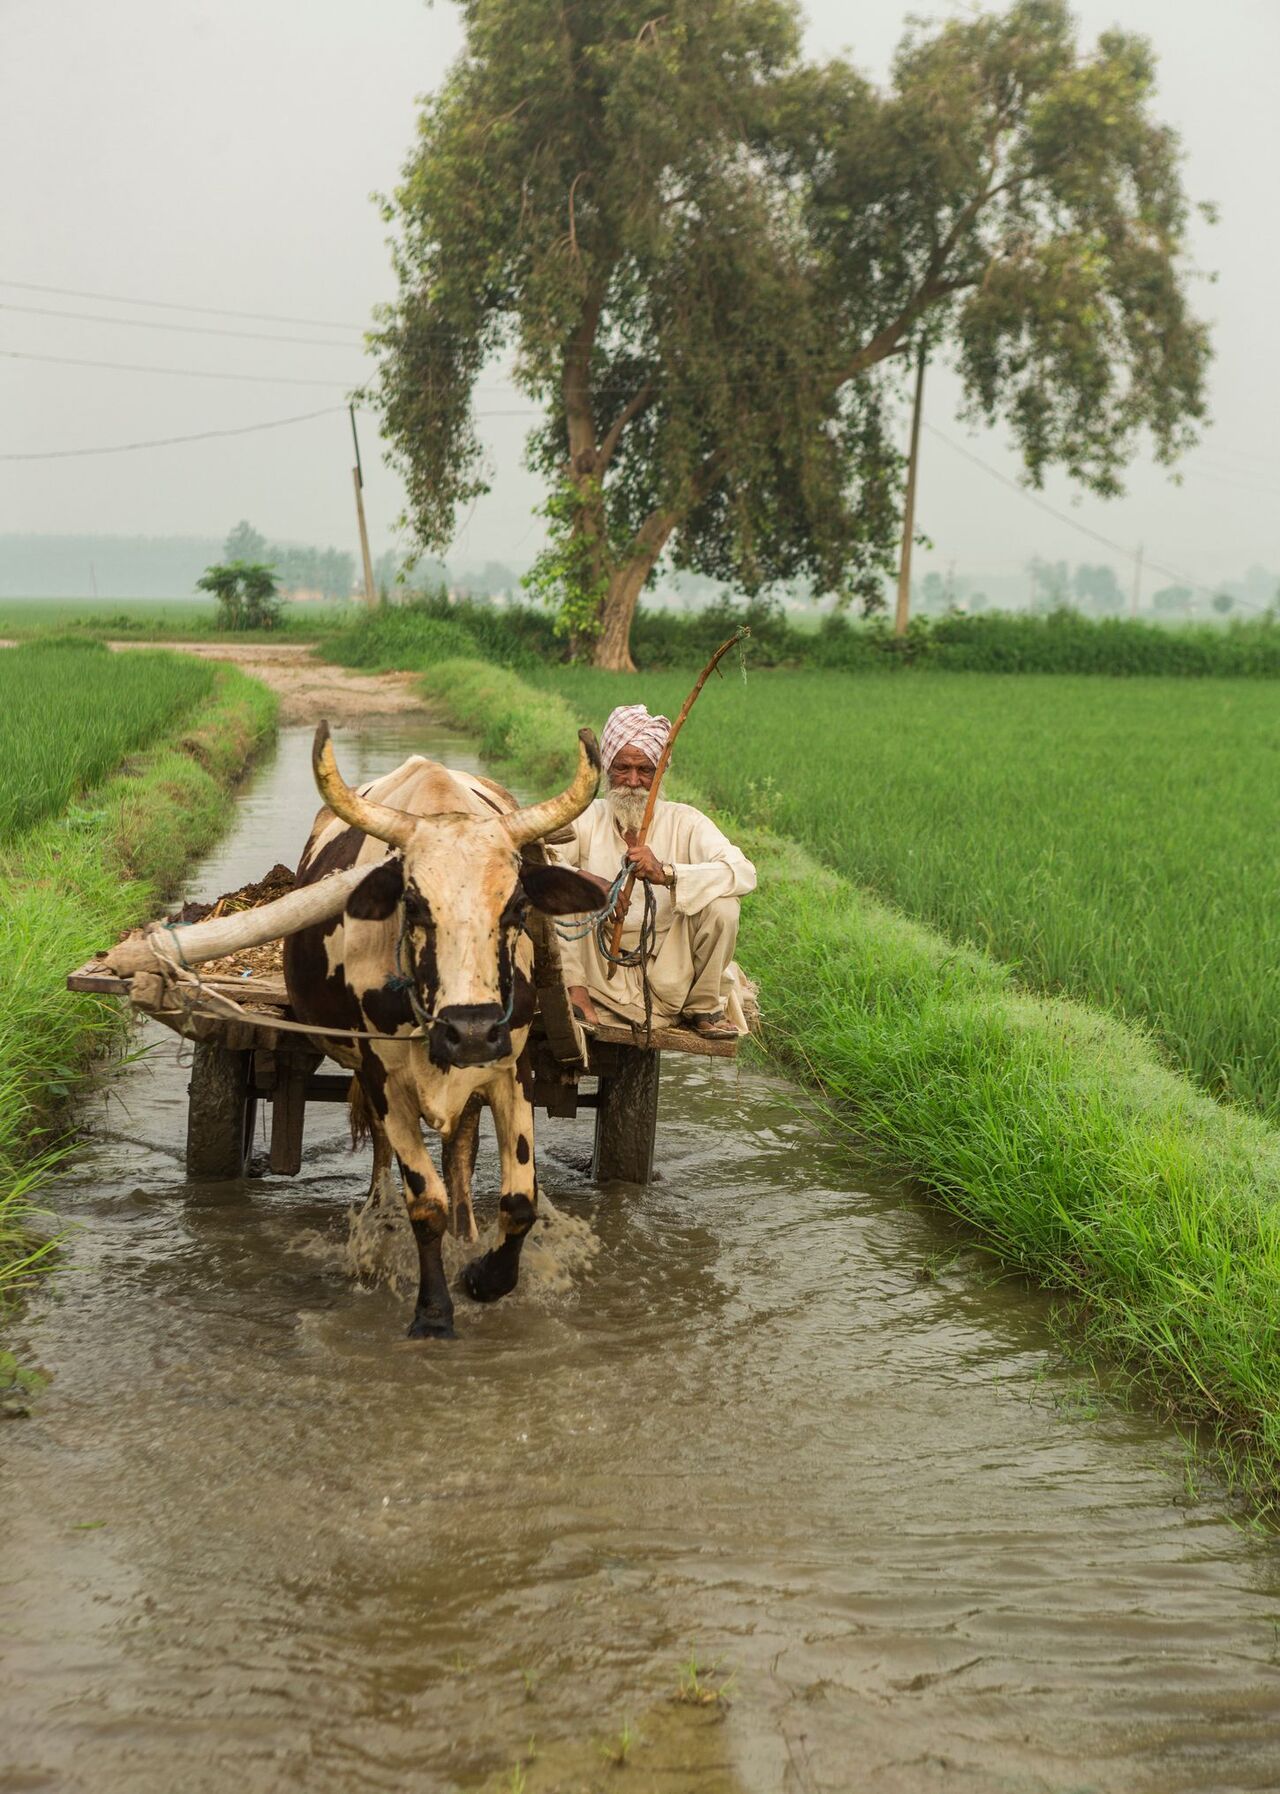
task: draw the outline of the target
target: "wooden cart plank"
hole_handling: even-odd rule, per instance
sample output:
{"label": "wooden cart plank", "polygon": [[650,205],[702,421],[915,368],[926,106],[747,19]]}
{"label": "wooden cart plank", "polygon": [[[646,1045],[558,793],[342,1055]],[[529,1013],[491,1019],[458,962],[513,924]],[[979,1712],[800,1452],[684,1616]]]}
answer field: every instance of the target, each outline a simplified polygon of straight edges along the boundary
{"label": "wooden cart plank", "polygon": [[[249,1000],[257,1013],[277,1010],[288,1015],[288,996],[283,980],[252,978],[209,978],[205,980],[210,989],[242,1001]],[[730,1059],[737,1056],[738,1040],[707,1039],[685,1028],[656,1028],[648,1049]],[[128,997],[131,993],[132,979],[104,972],[99,961],[91,959],[67,977],[68,989]],[[643,1034],[623,1025],[598,1024],[588,1031],[587,1039],[608,1046],[647,1050]],[[164,1016],[159,1017],[173,1027],[174,1023]]]}
{"label": "wooden cart plank", "polygon": [[634,1032],[630,1027],[599,1024],[589,1029],[588,1039],[606,1045],[656,1051],[677,1052],[731,1059],[737,1057],[738,1039],[708,1039],[688,1029],[668,1028],[655,1028],[648,1043],[642,1030]]}

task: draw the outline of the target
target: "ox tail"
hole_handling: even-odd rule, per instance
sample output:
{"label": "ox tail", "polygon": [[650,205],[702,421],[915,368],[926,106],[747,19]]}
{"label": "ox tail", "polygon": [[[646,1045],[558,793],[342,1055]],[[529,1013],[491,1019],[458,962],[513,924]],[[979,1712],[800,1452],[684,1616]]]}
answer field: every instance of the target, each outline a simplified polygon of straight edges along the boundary
{"label": "ox tail", "polygon": [[373,1131],[373,1117],[358,1078],[353,1076],[348,1094],[348,1113],[352,1150],[356,1150],[371,1139]]}

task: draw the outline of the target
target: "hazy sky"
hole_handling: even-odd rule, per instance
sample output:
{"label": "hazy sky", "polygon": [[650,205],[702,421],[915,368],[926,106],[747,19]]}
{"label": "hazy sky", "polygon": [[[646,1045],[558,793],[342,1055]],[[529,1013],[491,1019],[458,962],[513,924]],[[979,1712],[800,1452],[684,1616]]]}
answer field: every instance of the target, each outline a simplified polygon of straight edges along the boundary
{"label": "hazy sky", "polygon": [[[66,0],[0,0],[5,49],[0,88],[0,162],[8,172],[0,270],[0,455],[101,446],[234,428],[334,407],[330,415],[263,433],[110,456],[0,463],[0,531],[218,534],[244,515],[270,536],[354,546],[349,437],[342,393],[364,376],[360,329],[391,285],[383,228],[368,195],[393,185],[412,136],[416,96],[435,86],[461,43],[455,8],[410,0]],[[1115,23],[1150,35],[1161,57],[1159,110],[1184,136],[1188,191],[1221,206],[1221,223],[1197,229],[1196,254],[1206,274],[1197,302],[1216,327],[1211,426],[1178,487],[1147,462],[1135,464],[1127,497],[1104,505],[1055,478],[1044,496],[1076,520],[1198,581],[1236,573],[1253,561],[1280,568],[1280,446],[1271,427],[1280,383],[1280,340],[1270,321],[1280,263],[1274,228],[1280,4],[1266,0],[1078,0],[1076,11],[1088,36]],[[937,546],[922,565],[1012,573],[1032,555],[1125,563],[1033,506],[931,433],[922,450],[920,524]],[[524,399],[493,375],[477,397],[495,472],[494,490],[463,523],[452,551],[459,560],[528,560],[538,545],[537,484],[521,467]],[[871,74],[882,77],[908,8],[881,0],[810,0],[808,42],[815,54],[845,49]],[[997,435],[970,436],[955,419],[955,392],[940,374],[927,393],[927,423],[1008,477],[1017,470]],[[371,414],[364,419],[367,501],[375,550],[389,543],[402,495],[380,460]],[[16,284],[320,320],[320,327],[218,317],[28,290]],[[211,379],[17,358],[53,357],[210,373]],[[267,342],[208,329],[308,339]]]}

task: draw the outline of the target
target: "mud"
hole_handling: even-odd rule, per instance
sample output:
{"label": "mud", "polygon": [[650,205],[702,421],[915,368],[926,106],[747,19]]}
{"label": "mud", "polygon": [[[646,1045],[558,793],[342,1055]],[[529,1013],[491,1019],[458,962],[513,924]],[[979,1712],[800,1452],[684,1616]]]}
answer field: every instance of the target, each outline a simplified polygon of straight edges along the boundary
{"label": "mud", "polygon": [[421,714],[421,699],[415,688],[415,676],[410,673],[365,673],[328,664],[315,658],[308,646],[296,644],[154,641],[112,641],[107,644],[114,651],[161,648],[202,658],[232,663],[267,685],[280,696],[280,725],[314,724],[323,716],[334,725],[358,722],[366,718]]}
{"label": "mud", "polygon": [[[89,1136],[53,1197],[79,1231],[55,1292],[26,1325],[26,1345],[55,1375],[33,1415],[0,1435],[5,1567],[0,1578],[0,1786],[81,1794],[236,1794],[661,1789],[668,1794],[953,1794],[1203,1794],[1280,1786],[1280,1547],[1189,1471],[1182,1443],[1161,1423],[1113,1404],[1053,1356],[1045,1301],[994,1269],[929,1208],[867,1176],[820,1130],[791,1086],[752,1065],[667,1061],[653,1186],[597,1190],[588,1179],[591,1121],[539,1121],[538,1164],[547,1207],[516,1295],[488,1309],[460,1302],[456,1343],[409,1345],[396,1238],[352,1236],[368,1158],[350,1156],[341,1109],[313,1112],[300,1177],[198,1186],[182,1176],[186,1069],[174,1038],[159,1033],[84,1114]],[[288,731],[240,803],[238,829],[191,883],[204,901],[298,855],[313,809],[305,731]],[[467,747],[409,720],[340,734],[343,770],[362,780],[416,749],[475,766]],[[477,1180],[481,1224],[492,1224],[497,1162],[486,1126]],[[695,1686],[728,1693],[705,1709],[673,1701],[692,1662]]]}

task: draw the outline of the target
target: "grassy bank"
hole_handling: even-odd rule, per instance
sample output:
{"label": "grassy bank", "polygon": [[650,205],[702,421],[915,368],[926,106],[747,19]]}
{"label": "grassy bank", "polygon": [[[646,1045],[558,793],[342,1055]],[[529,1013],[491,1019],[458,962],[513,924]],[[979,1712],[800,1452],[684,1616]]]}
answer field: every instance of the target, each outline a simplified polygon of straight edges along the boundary
{"label": "grassy bank", "polygon": [[[1166,1052],[1208,1091],[1280,1121],[1280,929],[1274,900],[1280,835],[1280,720],[1273,684],[1261,681],[1100,680],[1068,676],[1013,680],[974,674],[879,680],[777,671],[717,683],[680,738],[679,767],[716,803],[801,841],[828,865],[951,939],[984,947],[1038,990],[1078,997],[1152,1029]],[[689,674],[647,674],[643,681],[571,668],[541,668],[526,676],[600,724],[612,705],[641,697],[672,715],[688,688]]]}
{"label": "grassy bank", "polygon": [[[1240,1111],[1221,1107],[1163,1064],[1142,1032],[1068,1000],[1028,995],[1003,964],[976,949],[960,948],[870,897],[787,839],[760,826],[734,825],[734,833],[760,867],[760,888],[744,907],[741,958],[761,985],[768,1051],[828,1093],[833,1124],[893,1168],[906,1172],[979,1230],[992,1251],[1039,1283],[1067,1292],[1087,1343],[1173,1412],[1203,1424],[1256,1497],[1269,1500],[1280,1484],[1280,1134]],[[597,705],[534,691],[502,669],[451,661],[423,676],[428,699],[533,780],[567,772],[579,721],[598,723]]]}
{"label": "grassy bank", "polygon": [[[59,1105],[72,1093],[95,1051],[121,1030],[124,1018],[117,1003],[65,991],[66,973],[126,928],[149,917],[194,857],[215,839],[225,820],[229,793],[252,754],[273,729],[276,700],[266,689],[227,666],[209,670],[203,699],[166,722],[120,771],[0,847],[0,1304],[15,1294],[36,1267],[31,1206],[55,1145],[47,1131]],[[91,650],[63,650],[68,684],[85,707],[109,708],[110,688],[93,682],[99,656]],[[175,657],[150,654],[137,660],[161,686],[174,675]]]}

